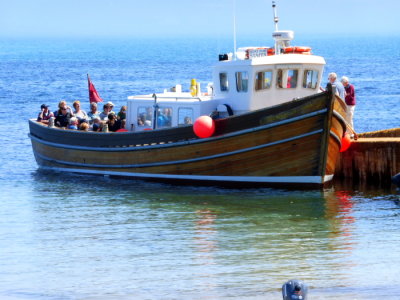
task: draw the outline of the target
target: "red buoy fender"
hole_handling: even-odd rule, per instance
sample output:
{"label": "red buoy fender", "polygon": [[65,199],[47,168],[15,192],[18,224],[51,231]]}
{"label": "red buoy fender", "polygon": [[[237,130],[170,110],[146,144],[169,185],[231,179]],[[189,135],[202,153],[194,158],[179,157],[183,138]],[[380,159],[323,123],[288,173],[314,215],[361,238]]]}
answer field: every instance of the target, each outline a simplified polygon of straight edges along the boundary
{"label": "red buoy fender", "polygon": [[213,134],[215,130],[215,124],[214,120],[211,117],[207,116],[199,116],[201,117],[197,118],[193,125],[193,130],[196,135],[200,138],[207,138],[213,135]]}
{"label": "red buoy fender", "polygon": [[342,137],[341,141],[341,145],[340,152],[344,152],[350,147],[352,142],[350,136],[350,135],[351,134],[347,133]]}

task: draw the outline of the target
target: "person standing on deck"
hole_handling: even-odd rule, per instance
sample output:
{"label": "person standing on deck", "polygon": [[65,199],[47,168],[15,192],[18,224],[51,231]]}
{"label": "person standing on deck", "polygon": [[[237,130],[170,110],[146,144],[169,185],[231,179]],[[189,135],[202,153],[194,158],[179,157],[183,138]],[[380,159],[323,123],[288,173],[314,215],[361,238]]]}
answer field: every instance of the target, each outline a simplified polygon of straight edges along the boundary
{"label": "person standing on deck", "polygon": [[345,100],[347,108],[346,111],[346,120],[351,126],[354,130],[353,121],[353,116],[356,104],[355,90],[354,85],[350,84],[349,82],[349,78],[345,76],[341,77],[341,81],[344,87],[345,91]]}
{"label": "person standing on deck", "polygon": [[337,74],[335,73],[331,73],[328,75],[328,79],[331,84],[335,86],[336,86],[336,90],[338,94],[343,100],[345,99],[344,88],[342,84],[338,81],[337,80]]}

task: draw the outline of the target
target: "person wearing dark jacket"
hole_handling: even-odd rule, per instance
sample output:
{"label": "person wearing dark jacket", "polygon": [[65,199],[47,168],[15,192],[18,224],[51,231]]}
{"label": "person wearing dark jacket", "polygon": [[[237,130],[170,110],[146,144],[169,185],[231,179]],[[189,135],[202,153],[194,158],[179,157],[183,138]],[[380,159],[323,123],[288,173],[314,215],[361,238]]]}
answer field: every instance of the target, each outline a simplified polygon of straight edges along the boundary
{"label": "person wearing dark jacket", "polygon": [[347,108],[346,111],[346,120],[351,126],[354,130],[353,120],[353,117],[356,104],[356,100],[355,91],[354,85],[353,85],[349,83],[349,78],[345,76],[341,77],[341,81],[344,87],[345,91],[345,100]]}
{"label": "person wearing dark jacket", "polygon": [[66,105],[62,105],[57,112],[57,115],[55,119],[55,126],[60,127],[67,127],[72,116],[73,116],[69,110],[68,109]]}
{"label": "person wearing dark jacket", "polygon": [[108,116],[108,122],[107,120],[108,130],[114,132],[120,129],[121,127],[121,120],[117,120],[117,117],[115,113],[110,113]]}

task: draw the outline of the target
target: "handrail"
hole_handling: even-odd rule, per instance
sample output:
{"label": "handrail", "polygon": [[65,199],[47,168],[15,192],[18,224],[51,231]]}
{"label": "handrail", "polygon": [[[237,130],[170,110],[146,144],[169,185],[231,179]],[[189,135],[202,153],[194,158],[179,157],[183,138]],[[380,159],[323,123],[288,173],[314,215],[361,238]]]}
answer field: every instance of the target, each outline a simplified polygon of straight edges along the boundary
{"label": "handrail", "polygon": [[[157,94],[157,100],[161,100],[165,99],[168,100],[175,99],[175,101],[182,100],[197,100],[200,102],[203,100],[199,97],[194,97],[180,96],[182,97],[174,96],[163,96],[159,94]],[[146,95],[144,96],[136,96],[128,97],[128,100],[141,100],[141,99],[145,100],[149,99],[154,100],[154,98],[150,95]]]}

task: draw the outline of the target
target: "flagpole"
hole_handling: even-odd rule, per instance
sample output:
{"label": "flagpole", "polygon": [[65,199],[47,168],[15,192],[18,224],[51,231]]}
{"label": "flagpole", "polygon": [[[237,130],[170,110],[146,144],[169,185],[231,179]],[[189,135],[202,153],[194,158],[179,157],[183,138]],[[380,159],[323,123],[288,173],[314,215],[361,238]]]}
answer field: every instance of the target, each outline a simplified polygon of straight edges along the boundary
{"label": "flagpole", "polygon": [[88,72],[87,74],[88,86],[88,90],[89,102],[90,104],[90,80]]}

